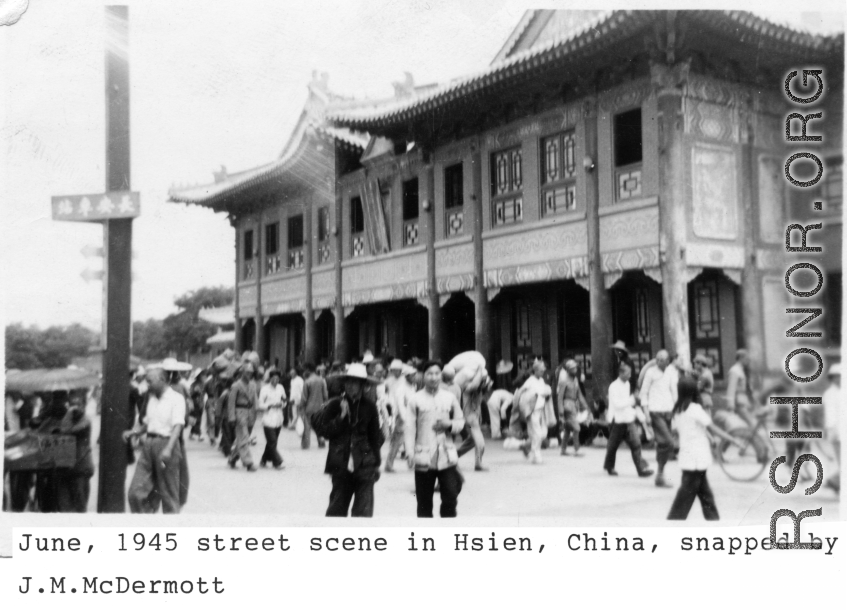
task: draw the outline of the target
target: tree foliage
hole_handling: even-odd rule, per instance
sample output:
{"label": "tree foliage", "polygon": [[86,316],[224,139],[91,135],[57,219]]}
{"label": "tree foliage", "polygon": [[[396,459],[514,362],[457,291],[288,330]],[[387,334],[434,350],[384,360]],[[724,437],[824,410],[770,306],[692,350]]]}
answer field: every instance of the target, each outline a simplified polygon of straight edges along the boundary
{"label": "tree foliage", "polygon": [[63,368],[71,364],[73,358],[88,355],[90,347],[96,345],[98,338],[97,333],[77,323],[66,326],[52,326],[43,330],[35,326],[26,327],[18,323],[7,326],[5,330],[6,369]]}
{"label": "tree foliage", "polygon": [[216,332],[216,326],[198,318],[200,309],[211,307],[220,307],[232,304],[234,300],[234,289],[222,287],[204,287],[186,293],[175,299],[174,304],[181,310],[161,320],[150,319],[145,322],[134,322],[133,327],[133,354],[145,359],[161,359],[174,352],[179,357],[185,357],[189,354],[206,350],[206,340]]}

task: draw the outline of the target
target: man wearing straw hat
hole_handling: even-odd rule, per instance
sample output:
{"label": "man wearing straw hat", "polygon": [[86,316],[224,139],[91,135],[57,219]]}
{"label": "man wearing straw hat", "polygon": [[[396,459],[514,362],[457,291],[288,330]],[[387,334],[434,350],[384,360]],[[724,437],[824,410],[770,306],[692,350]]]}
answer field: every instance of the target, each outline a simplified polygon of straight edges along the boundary
{"label": "man wearing straw hat", "polygon": [[374,506],[374,484],[379,479],[380,449],[385,440],[380,429],[379,415],[376,405],[365,396],[365,387],[377,381],[369,377],[363,363],[352,363],[342,376],[344,384],[344,392],[339,396],[328,401],[325,406],[312,415],[311,422],[316,434],[329,440],[325,473],[331,475],[332,485],[326,517],[346,517],[352,500],[352,517],[372,517]]}

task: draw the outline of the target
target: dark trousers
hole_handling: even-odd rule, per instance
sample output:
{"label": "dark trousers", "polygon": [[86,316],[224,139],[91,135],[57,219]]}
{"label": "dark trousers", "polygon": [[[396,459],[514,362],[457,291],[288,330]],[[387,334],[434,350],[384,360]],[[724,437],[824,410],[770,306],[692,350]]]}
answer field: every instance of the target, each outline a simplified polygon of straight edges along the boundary
{"label": "dark trousers", "polygon": [[13,512],[23,512],[29,503],[30,493],[34,483],[34,473],[29,471],[17,471],[9,473],[10,499],[10,507]]}
{"label": "dark trousers", "polygon": [[631,451],[632,459],[638,473],[640,474],[646,470],[646,462],[642,459],[641,451],[640,428],[636,422],[630,423],[614,423],[610,425],[609,435],[604,465],[604,470],[615,470],[616,454],[621,442],[626,441]]}
{"label": "dark trousers", "polygon": [[329,504],[326,513],[326,517],[347,517],[351,500],[353,500],[351,517],[373,517],[375,473],[371,468],[365,470],[351,473],[346,471],[332,476],[332,487]]}
{"label": "dark trousers", "polygon": [[672,413],[658,413],[650,412],[652,426],[655,437],[657,462],[659,467],[659,472],[661,472],[674,450],[673,436],[671,430],[671,425]]}
{"label": "dark trousers", "polygon": [[235,422],[231,422],[227,420],[222,422],[220,449],[225,456],[228,457],[232,451],[235,440]]}
{"label": "dark trousers", "polygon": [[433,518],[433,496],[436,479],[440,486],[441,502],[439,515],[443,518],[456,517],[458,496],[462,488],[462,481],[455,466],[442,470],[415,471],[415,493],[417,501],[417,518]]}
{"label": "dark trousers", "polygon": [[693,504],[695,497],[699,498],[705,519],[711,521],[719,520],[719,516],[712,491],[707,480],[706,471],[696,471],[682,470],[682,482],[668,515],[668,520],[685,520]]}
{"label": "dark trousers", "polygon": [[83,513],[87,512],[90,493],[90,479],[92,475],[73,473],[69,472],[62,479],[58,491],[58,504],[59,512],[68,513]]}
{"label": "dark trousers", "polygon": [[278,466],[282,464],[283,460],[277,449],[278,440],[281,429],[281,427],[276,427],[274,428],[265,426],[263,427],[266,440],[265,448],[260,461],[263,465],[268,462],[272,462],[274,466]]}
{"label": "dark trousers", "polygon": [[182,451],[180,443],[175,443],[170,460],[164,464],[159,456],[168,443],[168,438],[147,436],[140,444],[138,459],[134,475],[128,491],[128,502],[132,513],[157,513],[160,504],[164,513],[179,513],[181,505],[180,473],[182,469]]}

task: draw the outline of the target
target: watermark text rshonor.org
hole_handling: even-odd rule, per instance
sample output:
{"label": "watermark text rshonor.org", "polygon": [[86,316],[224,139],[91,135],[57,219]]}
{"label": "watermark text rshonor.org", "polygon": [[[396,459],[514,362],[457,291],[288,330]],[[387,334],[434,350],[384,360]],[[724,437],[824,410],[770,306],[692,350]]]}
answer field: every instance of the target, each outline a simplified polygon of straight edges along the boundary
{"label": "watermark text rshonor.org", "polygon": [[[800,542],[800,527],[802,519],[812,516],[822,516],[822,508],[802,511],[798,514],[789,509],[780,509],[774,512],[770,521],[771,549],[822,549],[821,541]],[[803,151],[790,155],[785,164],[785,177],[793,186],[803,189],[814,187],[823,176],[824,168],[820,158],[812,152]],[[789,267],[785,273],[785,287],[793,297],[808,298],[814,297],[823,288],[823,275],[820,269],[812,263],[801,260]],[[785,358],[785,372],[793,382],[801,384],[809,383],[820,377],[824,367],[822,358],[816,350],[806,347],[800,347],[791,351]],[[801,79],[803,89],[812,90],[808,98],[792,94],[792,85],[797,89],[798,70],[788,72],[784,85],[785,92],[790,101],[801,108],[808,109],[822,98],[825,87],[822,69],[803,69]],[[799,405],[822,405],[822,397],[774,396],[769,401],[771,405],[790,405],[792,413],[792,430],[770,432],[770,438],[793,439],[805,439],[822,438],[822,431],[799,431]],[[823,465],[815,455],[808,453],[798,456],[794,464],[789,484],[783,486],[778,484],[775,477],[777,468],[786,461],[786,456],[779,456],[771,464],[769,479],[774,490],[787,495],[795,488],[802,464],[808,461],[815,465],[817,473],[815,482],[805,490],[805,495],[812,495],[820,489],[823,481]],[[807,245],[808,233],[814,230],[823,231],[822,223],[803,225],[795,223],[787,225],[785,233],[785,251],[790,254],[823,253],[823,247]],[[791,112],[785,118],[785,137],[787,142],[823,142],[823,135],[807,135],[808,123],[813,120],[823,119],[823,112],[813,112],[805,115],[798,112]],[[822,308],[786,308],[786,314],[810,314],[806,319],[786,331],[787,338],[821,337],[821,332],[797,332],[806,324],[823,314]],[[795,376],[790,367],[793,358],[801,353],[813,357],[817,363],[817,370],[809,376]],[[807,159],[815,163],[817,170],[815,177],[806,181],[797,180],[792,173],[792,164],[799,159]],[[814,272],[817,277],[817,284],[812,290],[802,291],[794,288],[792,278],[795,271],[804,269]],[[794,525],[794,542],[777,541],[776,523],[780,517],[790,517]],[[800,135],[792,135],[792,121],[800,121]],[[800,245],[792,247],[792,235],[799,231]],[[814,202],[813,210],[822,211],[821,202]]]}

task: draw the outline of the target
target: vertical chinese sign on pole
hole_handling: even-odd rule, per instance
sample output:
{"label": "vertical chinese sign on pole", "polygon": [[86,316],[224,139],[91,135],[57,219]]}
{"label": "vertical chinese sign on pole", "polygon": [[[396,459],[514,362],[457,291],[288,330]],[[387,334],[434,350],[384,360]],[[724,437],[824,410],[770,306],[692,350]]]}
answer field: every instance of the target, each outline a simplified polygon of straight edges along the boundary
{"label": "vertical chinese sign on pole", "polygon": [[139,194],[130,192],[129,64],[128,57],[128,8],[124,6],[106,6],[105,90],[106,103],[106,194],[52,197],[53,218],[57,220],[92,222],[102,222],[104,229],[104,331],[103,376],[98,497],[98,513],[125,512],[126,451],[122,434],[132,423],[129,401],[129,383],[132,221],[140,212]]}

